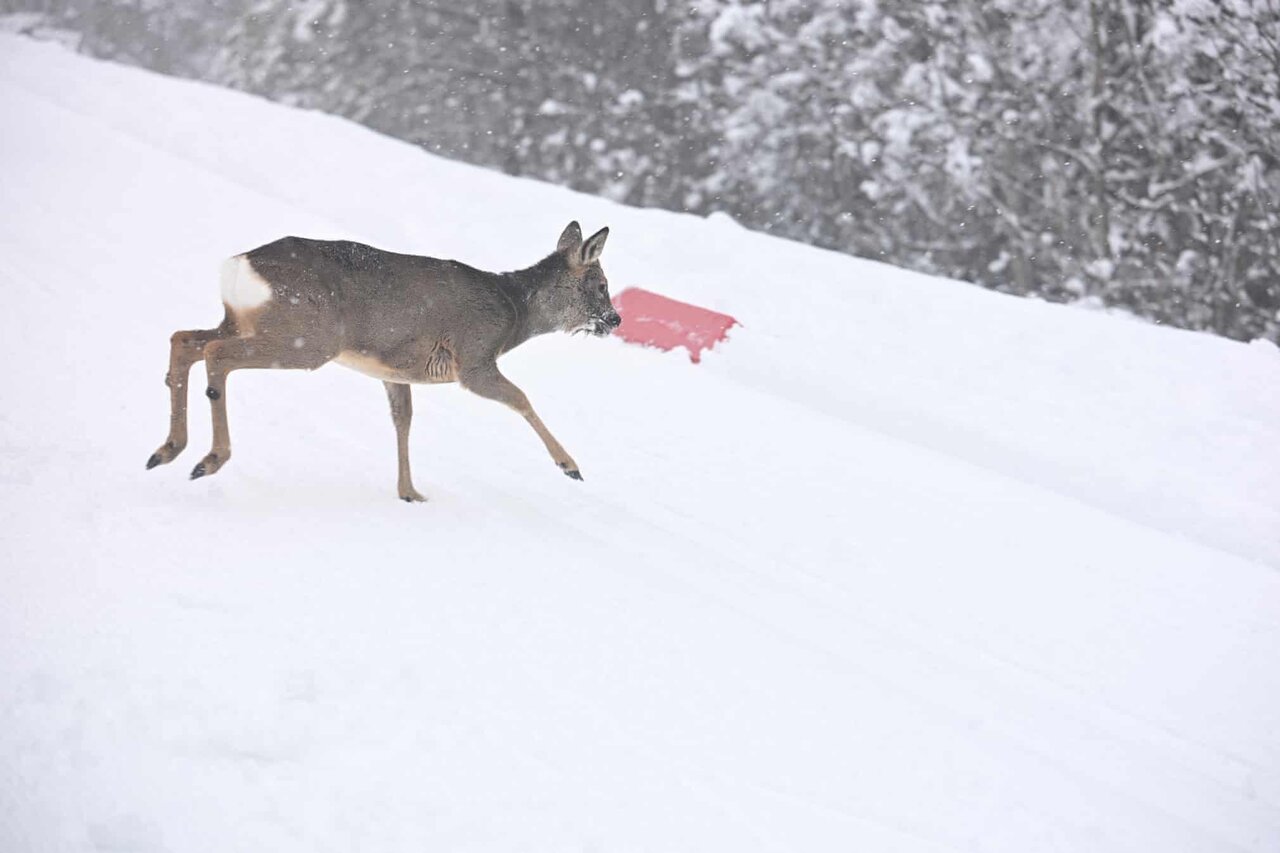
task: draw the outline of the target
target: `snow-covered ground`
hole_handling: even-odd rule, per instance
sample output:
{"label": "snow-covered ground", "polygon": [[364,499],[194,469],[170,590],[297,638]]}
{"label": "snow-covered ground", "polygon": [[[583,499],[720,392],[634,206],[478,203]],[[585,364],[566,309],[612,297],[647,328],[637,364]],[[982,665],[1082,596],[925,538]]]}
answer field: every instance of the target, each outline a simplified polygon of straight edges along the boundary
{"label": "snow-covered ground", "polygon": [[[633,209],[431,157],[341,120],[78,57],[57,47],[0,36],[0,736],[0,850],[11,851],[1228,851],[1280,851],[1280,354],[1269,344],[1248,345],[1010,297],[749,233],[730,222]],[[583,469],[584,484],[562,477],[518,416],[450,386],[418,389],[412,447],[422,506],[395,500],[395,439],[380,384],[334,365],[313,373],[237,372],[228,391],[236,456],[217,477],[186,481],[210,438],[199,365],[193,374],[191,447],[175,465],[145,473],[142,463],[166,434],[168,333],[217,323],[219,260],[286,233],[346,238],[508,270],[546,254],[567,220],[613,227],[604,262],[615,288],[636,284],[733,314],[744,324],[702,364],[609,340],[544,337],[503,361]]]}

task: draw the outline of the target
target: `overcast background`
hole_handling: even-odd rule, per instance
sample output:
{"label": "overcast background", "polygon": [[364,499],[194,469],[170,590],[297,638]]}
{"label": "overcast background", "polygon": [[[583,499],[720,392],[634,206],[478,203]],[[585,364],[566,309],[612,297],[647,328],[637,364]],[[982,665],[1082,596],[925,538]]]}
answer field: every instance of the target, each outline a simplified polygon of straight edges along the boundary
{"label": "overcast background", "polygon": [[68,41],[85,53],[247,90],[278,101],[340,114],[443,155],[641,205],[705,214],[721,210],[751,228],[1009,292],[1118,308],[1164,323],[1246,339],[1280,335],[1280,0],[957,0],[953,2],[658,0],[408,2],[404,0],[0,0],[8,28]]}

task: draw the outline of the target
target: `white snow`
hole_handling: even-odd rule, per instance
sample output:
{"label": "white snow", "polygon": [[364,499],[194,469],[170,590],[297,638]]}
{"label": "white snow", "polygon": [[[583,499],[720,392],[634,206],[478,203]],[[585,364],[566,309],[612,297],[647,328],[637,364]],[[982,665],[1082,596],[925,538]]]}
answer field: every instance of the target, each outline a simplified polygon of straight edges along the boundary
{"label": "white snow", "polygon": [[[0,401],[0,850],[11,851],[1120,851],[1277,851],[1280,839],[1280,357],[1270,344],[1249,345],[1011,297],[753,234],[729,222],[634,209],[442,160],[337,119],[78,57],[54,46],[0,36]],[[237,372],[227,390],[236,457],[215,478],[185,480],[210,442],[200,366],[192,373],[192,445],[171,467],[142,471],[167,429],[167,335],[219,321],[219,261],[284,234],[350,238],[505,270],[537,260],[571,218],[612,232],[603,263],[615,288],[635,284],[734,314],[743,325],[702,364],[612,341],[549,336],[508,355],[503,365],[581,466],[585,484],[564,478],[517,415],[450,386],[418,389],[412,447],[421,505],[395,500],[395,436],[381,387],[348,370]]]}

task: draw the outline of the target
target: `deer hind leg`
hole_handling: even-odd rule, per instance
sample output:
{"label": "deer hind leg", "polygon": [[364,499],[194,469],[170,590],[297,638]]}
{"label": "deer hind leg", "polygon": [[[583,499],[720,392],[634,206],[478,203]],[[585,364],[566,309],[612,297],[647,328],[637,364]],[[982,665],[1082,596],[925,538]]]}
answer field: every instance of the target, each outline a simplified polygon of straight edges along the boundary
{"label": "deer hind leg", "polygon": [[191,471],[191,480],[216,473],[231,457],[231,449],[226,406],[226,380],[231,371],[242,369],[316,369],[331,360],[338,353],[330,348],[317,346],[299,337],[282,338],[247,337],[216,340],[206,345],[204,354],[208,380],[206,395],[211,402],[213,439],[211,451]]}
{"label": "deer hind leg", "polygon": [[412,393],[410,385],[383,381],[389,399],[392,416],[397,436],[398,464],[398,493],[400,498],[407,502],[426,501],[425,497],[415,490],[412,483],[409,459],[408,440],[412,414]]}
{"label": "deer hind leg", "polygon": [[522,415],[539,436],[558,467],[569,477],[576,480],[583,480],[577,464],[545,426],[533,409],[525,394],[501,373],[495,365],[487,365],[481,368],[465,371],[460,378],[461,384],[477,395],[503,403]]}
{"label": "deer hind leg", "polygon": [[170,390],[171,402],[171,414],[168,438],[147,460],[146,466],[148,470],[171,461],[185,449],[187,442],[188,379],[191,366],[204,359],[205,346],[213,341],[228,337],[233,334],[231,323],[226,320],[217,329],[181,331],[176,332],[171,336],[169,366],[165,381]]}

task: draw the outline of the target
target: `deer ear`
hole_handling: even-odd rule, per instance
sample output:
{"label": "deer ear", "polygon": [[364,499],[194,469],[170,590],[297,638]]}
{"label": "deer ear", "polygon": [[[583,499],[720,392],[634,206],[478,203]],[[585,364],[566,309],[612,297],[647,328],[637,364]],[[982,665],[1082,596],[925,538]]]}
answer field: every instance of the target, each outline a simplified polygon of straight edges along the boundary
{"label": "deer ear", "polygon": [[579,224],[575,221],[571,221],[566,227],[559,238],[557,246],[557,252],[572,252],[577,250],[582,244],[582,234]]}
{"label": "deer ear", "polygon": [[604,245],[609,233],[608,227],[605,227],[588,238],[582,246],[580,254],[580,261],[583,266],[588,265],[593,263],[598,260],[602,252]]}

